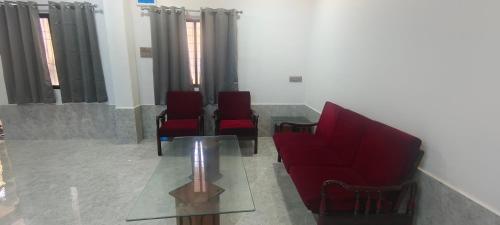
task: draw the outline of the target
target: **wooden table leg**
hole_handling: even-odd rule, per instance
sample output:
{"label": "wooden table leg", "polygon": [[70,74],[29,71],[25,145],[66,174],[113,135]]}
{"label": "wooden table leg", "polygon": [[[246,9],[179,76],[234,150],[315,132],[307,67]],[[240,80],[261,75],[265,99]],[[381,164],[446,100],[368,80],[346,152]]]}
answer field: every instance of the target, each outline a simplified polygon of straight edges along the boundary
{"label": "wooden table leg", "polygon": [[177,225],[220,225],[220,215],[216,214],[217,215],[192,216],[190,217],[177,217]]}

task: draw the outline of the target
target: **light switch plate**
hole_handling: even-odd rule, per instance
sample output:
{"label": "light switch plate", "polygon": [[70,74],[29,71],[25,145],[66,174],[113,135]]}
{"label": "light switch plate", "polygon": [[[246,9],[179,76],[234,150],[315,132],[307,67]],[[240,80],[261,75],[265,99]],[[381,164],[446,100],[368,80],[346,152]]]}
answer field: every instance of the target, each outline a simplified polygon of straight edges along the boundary
{"label": "light switch plate", "polygon": [[290,76],[289,78],[289,82],[294,83],[301,83],[302,81],[302,76]]}
{"label": "light switch plate", "polygon": [[143,58],[152,58],[152,48],[148,47],[140,47],[140,57]]}

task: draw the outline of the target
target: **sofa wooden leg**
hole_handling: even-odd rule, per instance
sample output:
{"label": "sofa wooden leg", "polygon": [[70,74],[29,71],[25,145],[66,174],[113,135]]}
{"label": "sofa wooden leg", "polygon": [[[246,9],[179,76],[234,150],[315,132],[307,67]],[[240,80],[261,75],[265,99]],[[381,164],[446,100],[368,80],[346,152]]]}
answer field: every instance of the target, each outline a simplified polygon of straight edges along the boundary
{"label": "sofa wooden leg", "polygon": [[277,161],[280,162],[282,161],[282,159],[280,155],[278,153]]}
{"label": "sofa wooden leg", "polygon": [[254,139],[254,154],[257,154],[258,152],[258,137]]}

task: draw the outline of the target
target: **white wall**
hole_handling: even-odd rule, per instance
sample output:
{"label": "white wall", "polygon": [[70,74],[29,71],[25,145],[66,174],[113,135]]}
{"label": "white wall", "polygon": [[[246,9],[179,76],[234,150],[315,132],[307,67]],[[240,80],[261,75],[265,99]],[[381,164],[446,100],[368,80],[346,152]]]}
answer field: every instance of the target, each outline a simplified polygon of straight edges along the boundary
{"label": "white wall", "polygon": [[[159,0],[158,5],[185,7],[189,9],[198,9],[202,7],[223,8],[243,10],[244,12],[238,22],[239,36],[239,80],[240,90],[251,90],[253,103],[262,104],[270,103],[275,104],[304,104],[304,88],[302,83],[288,83],[288,77],[294,75],[303,75],[305,71],[305,65],[308,33],[310,22],[310,0],[275,0],[271,1],[261,0],[194,0],[190,1],[176,0]],[[134,11],[136,49],[137,53],[141,105],[154,105],[152,59],[139,58],[139,47],[151,47],[149,15],[142,15],[137,7]]]}
{"label": "white wall", "polygon": [[318,0],[314,11],[309,68],[306,77],[306,104],[320,111],[325,101],[329,100],[411,133],[423,139],[426,153],[422,169],[499,214],[500,210],[499,174],[500,138],[500,87],[500,25],[500,1],[490,0],[469,1],[465,0],[380,0],[376,1],[370,0]]}
{"label": "white wall", "polygon": [[112,76],[112,82],[115,94],[115,106],[118,108],[133,108],[139,106],[139,99],[137,73],[137,67],[135,57],[134,45],[135,41],[133,33],[134,29],[130,15],[131,14],[130,1],[126,0],[119,1],[103,1],[104,20],[104,24],[106,28],[107,36],[107,44],[104,48],[108,48],[110,69]]}

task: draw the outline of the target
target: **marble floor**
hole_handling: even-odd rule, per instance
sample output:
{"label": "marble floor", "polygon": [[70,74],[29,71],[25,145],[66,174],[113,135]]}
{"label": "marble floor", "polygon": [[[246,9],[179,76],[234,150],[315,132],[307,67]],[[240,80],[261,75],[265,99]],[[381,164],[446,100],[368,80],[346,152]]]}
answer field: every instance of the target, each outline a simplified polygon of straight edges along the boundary
{"label": "marble floor", "polygon": [[[0,225],[149,225],[177,224],[174,219],[136,222],[126,222],[125,219],[134,201],[145,185],[160,159],[156,154],[155,141],[146,140],[136,145],[116,145],[112,141],[86,140],[44,141],[0,141]],[[243,158],[256,208],[256,212],[248,213],[221,215],[221,225],[308,225],[315,224],[313,215],[303,205],[293,184],[282,164],[276,162],[276,151],[271,138],[260,138],[259,143],[259,154],[255,155],[251,153],[253,148],[251,143],[241,143]]]}

